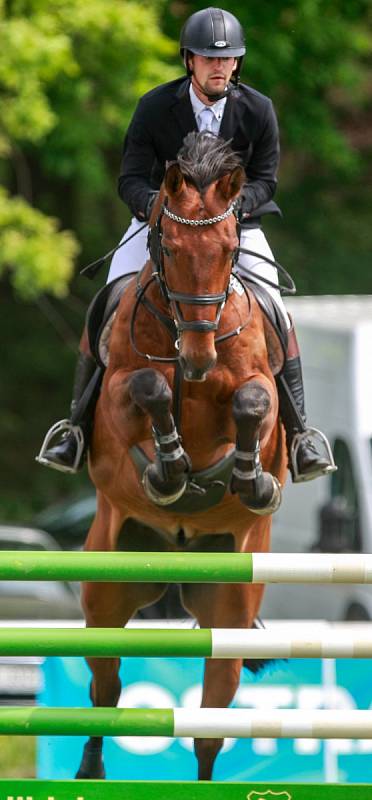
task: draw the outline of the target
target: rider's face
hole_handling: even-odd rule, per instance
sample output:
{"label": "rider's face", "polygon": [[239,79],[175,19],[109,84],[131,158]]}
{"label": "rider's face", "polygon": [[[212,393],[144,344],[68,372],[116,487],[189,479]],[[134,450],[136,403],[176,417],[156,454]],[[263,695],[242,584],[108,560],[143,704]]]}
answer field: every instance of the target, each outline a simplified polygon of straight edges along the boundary
{"label": "rider's face", "polygon": [[233,72],[237,64],[236,58],[230,57],[208,57],[200,55],[190,54],[189,59],[189,66],[192,71],[192,81],[195,92],[203,102],[208,102],[205,97],[204,91],[210,94],[217,94],[221,93],[229,82]]}

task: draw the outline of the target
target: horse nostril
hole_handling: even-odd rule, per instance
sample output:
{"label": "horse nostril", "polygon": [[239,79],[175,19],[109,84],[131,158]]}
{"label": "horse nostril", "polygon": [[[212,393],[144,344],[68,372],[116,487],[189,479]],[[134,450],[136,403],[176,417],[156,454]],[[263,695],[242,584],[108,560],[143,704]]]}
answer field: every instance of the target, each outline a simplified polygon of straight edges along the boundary
{"label": "horse nostril", "polygon": [[193,363],[191,359],[187,359],[180,354],[179,360],[183,371],[183,376],[186,381],[191,381],[202,382],[206,380],[207,374],[214,365],[216,360],[211,359],[206,363],[202,365],[198,365]]}

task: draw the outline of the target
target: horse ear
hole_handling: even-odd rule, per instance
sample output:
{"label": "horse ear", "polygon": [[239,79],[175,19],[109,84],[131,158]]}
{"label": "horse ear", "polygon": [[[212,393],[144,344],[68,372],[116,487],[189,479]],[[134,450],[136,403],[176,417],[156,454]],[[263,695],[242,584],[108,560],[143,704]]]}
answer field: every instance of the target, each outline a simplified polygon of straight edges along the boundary
{"label": "horse ear", "polygon": [[238,166],[229,174],[224,176],[218,181],[216,189],[222,196],[226,200],[230,200],[238,195],[243,184],[246,179],[246,175],[243,167]]}
{"label": "horse ear", "polygon": [[179,165],[177,162],[173,162],[167,169],[165,176],[165,188],[168,195],[173,196],[179,194],[183,186],[184,182],[184,178]]}

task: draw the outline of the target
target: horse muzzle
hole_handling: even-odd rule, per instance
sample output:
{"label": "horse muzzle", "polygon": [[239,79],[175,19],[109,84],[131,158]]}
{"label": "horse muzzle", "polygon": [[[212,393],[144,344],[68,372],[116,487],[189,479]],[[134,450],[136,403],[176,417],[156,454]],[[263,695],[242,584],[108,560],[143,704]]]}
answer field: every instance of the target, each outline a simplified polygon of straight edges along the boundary
{"label": "horse muzzle", "polygon": [[200,353],[189,353],[186,348],[181,348],[180,353],[179,360],[182,368],[184,380],[191,382],[201,382],[205,381],[208,373],[215,366],[217,359],[217,354],[213,346],[213,350],[209,352],[204,350]]}
{"label": "horse muzzle", "polygon": [[199,368],[191,369],[193,368],[187,368],[182,365],[183,373],[184,380],[191,382],[204,382],[206,379],[208,371],[203,370]]}

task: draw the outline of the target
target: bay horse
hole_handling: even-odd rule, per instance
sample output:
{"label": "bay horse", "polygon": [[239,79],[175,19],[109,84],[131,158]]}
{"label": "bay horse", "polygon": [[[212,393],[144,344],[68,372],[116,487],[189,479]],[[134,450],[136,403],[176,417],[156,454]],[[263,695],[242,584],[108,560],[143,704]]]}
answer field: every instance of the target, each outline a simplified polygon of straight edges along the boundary
{"label": "bay horse", "polygon": [[[280,358],[268,344],[267,324],[253,294],[232,273],[238,246],[236,205],[245,175],[238,158],[223,139],[200,133],[188,134],[176,162],[167,165],[164,180],[150,217],[149,258],[139,276],[131,280],[121,299],[111,333],[108,362],[96,411],[89,463],[90,476],[97,489],[97,511],[84,548],[89,551],[267,551],[269,546],[272,513],[277,509],[286,473],[286,458],[283,429],[278,416],[278,400],[273,368],[280,369]],[[263,585],[184,584],[181,588],[182,604],[202,627],[251,628],[258,613],[263,591]],[[155,583],[87,583],[82,584],[82,603],[87,626],[120,628],[140,609],[160,599],[168,587]],[[207,660],[205,666],[202,700],[203,707],[228,707],[238,687],[242,659]],[[92,674],[91,699],[95,706],[115,707],[121,691],[118,658],[88,658]],[[93,737],[87,741],[77,777],[104,778],[101,737]],[[222,739],[197,739],[195,743],[199,779],[210,780],[214,762],[223,743]]]}

